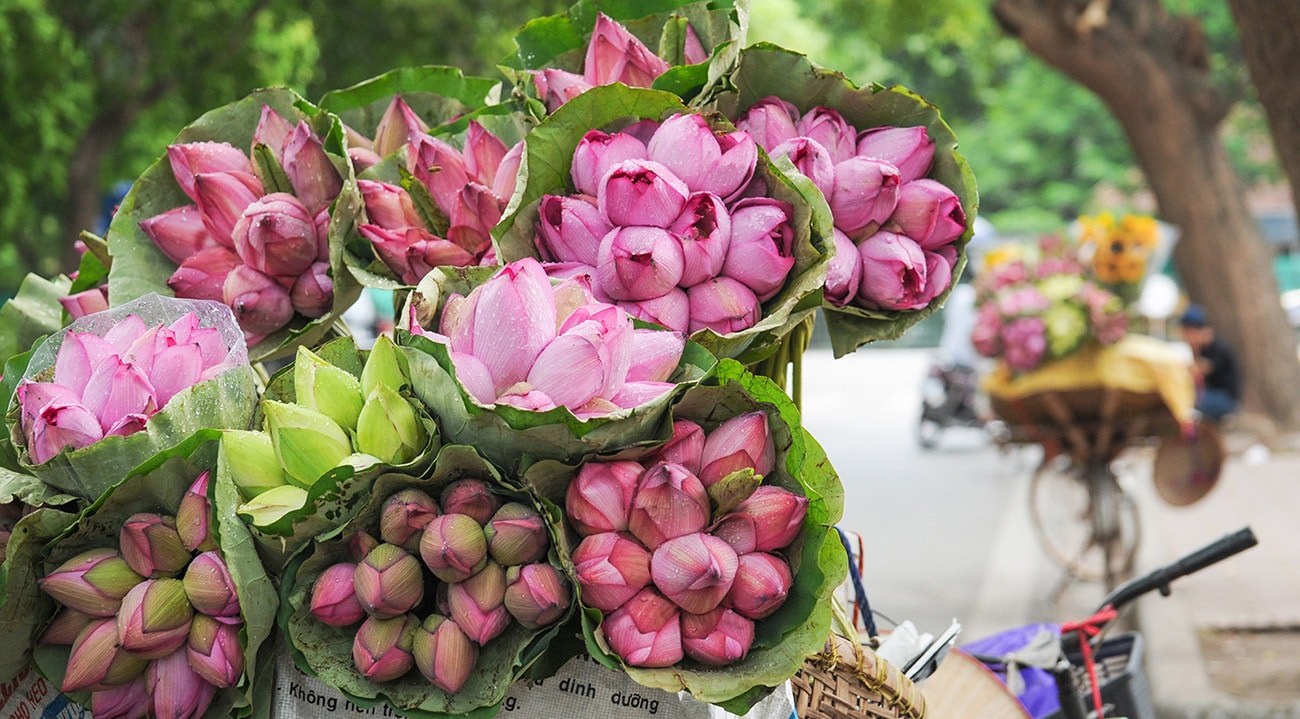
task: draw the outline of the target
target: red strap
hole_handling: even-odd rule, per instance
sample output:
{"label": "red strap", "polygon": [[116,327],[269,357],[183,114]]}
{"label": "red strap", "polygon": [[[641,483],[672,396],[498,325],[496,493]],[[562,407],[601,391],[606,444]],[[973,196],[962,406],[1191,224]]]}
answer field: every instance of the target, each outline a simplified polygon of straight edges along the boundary
{"label": "red strap", "polygon": [[1084,666],[1088,674],[1093,702],[1096,713],[1098,719],[1104,719],[1103,705],[1100,688],[1090,642],[1090,638],[1099,634],[1105,625],[1116,618],[1117,612],[1113,607],[1108,605],[1093,615],[1081,621],[1063,624],[1061,628],[1062,635],[1073,632],[1077,634]]}

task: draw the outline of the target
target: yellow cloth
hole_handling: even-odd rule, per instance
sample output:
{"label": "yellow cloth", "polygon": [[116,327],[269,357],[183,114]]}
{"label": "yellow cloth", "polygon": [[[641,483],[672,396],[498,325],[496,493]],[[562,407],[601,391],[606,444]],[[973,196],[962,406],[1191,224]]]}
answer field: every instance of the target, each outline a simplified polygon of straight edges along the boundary
{"label": "yellow cloth", "polygon": [[1047,363],[1029,373],[1013,374],[1003,362],[983,382],[984,389],[991,396],[1001,400],[1015,401],[1040,392],[1079,390],[1108,387],[1138,393],[1158,393],[1174,417],[1184,423],[1192,421],[1195,401],[1195,384],[1185,358],[1169,343],[1143,335],[1127,335],[1115,344],[1103,347],[1094,343],[1067,357]]}

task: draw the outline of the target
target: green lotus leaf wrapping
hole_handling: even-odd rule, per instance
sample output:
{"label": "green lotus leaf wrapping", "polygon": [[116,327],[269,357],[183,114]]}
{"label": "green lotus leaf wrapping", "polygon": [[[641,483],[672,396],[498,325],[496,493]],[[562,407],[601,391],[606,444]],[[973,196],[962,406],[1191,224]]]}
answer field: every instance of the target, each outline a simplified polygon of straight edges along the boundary
{"label": "green lotus leaf wrapping", "polygon": [[[331,310],[313,320],[296,313],[289,325],[269,335],[249,349],[250,360],[259,361],[288,355],[299,345],[317,344],[360,294],[360,288],[343,263],[344,244],[355,234],[355,226],[363,205],[347,155],[342,129],[337,118],[315,107],[286,87],[258,90],[238,101],[209,111],[181,131],[175,143],[211,141],[226,142],[242,150],[249,150],[264,105],[271,107],[292,124],[304,119],[321,140],[343,178],[342,190],[329,209],[330,217],[328,234],[330,274],[334,286]],[[109,303],[115,306],[152,292],[171,296],[167,281],[177,266],[158,249],[140,227],[139,222],[164,212],[190,203],[173,176],[165,153],[136,180],[110,223],[107,239],[114,260],[109,275]]]}
{"label": "green lotus leaf wrapping", "polygon": [[[175,516],[182,498],[200,472],[212,470],[216,460],[218,432],[209,430],[170,450],[159,453],[106,493],[71,522],[40,551],[38,573],[28,577],[29,588],[19,590],[41,596],[35,609],[42,612],[35,629],[42,630],[53,614],[55,603],[37,589],[35,580],[80,553],[97,548],[117,548],[120,529],[130,516],[143,511]],[[261,563],[246,529],[230,514],[223,515],[214,502],[213,531],[239,597],[241,617],[244,623],[241,639],[245,655],[245,675],[237,686],[220,690],[203,716],[207,719],[250,716],[255,710],[253,696],[273,679],[271,671],[257,672],[271,655],[268,651],[258,655],[274,629],[278,598],[272,580]],[[36,668],[56,686],[61,685],[70,652],[69,646],[36,645],[33,657]],[[88,692],[74,692],[69,696],[86,707],[90,704]]]}
{"label": "green lotus leaf wrapping", "polygon": [[[627,672],[637,683],[671,692],[688,691],[698,700],[715,704],[741,715],[771,690],[797,673],[808,656],[821,650],[830,633],[832,593],[847,575],[847,558],[834,528],[843,511],[843,487],[820,445],[801,426],[799,412],[787,396],[769,379],[751,374],[735,361],[723,359],[709,376],[690,389],[673,408],[673,419],[690,419],[709,431],[731,417],[755,410],[766,411],[777,452],[777,468],[762,483],[787,489],[810,499],[801,535],[785,552],[795,578],[787,600],[776,613],[756,623],[754,644],[745,660],[723,667],[711,667],[688,660],[668,668],[645,668],[625,665],[610,649],[599,632],[602,612],[587,607],[581,616],[588,651],[601,665]],[[529,467],[523,477],[530,487],[551,500],[562,503],[567,483],[578,468],[544,460]],[[637,459],[636,451],[619,454],[620,458]]]}
{"label": "green lotus leaf wrapping", "polygon": [[[967,260],[965,244],[969,241],[978,206],[978,195],[973,172],[957,149],[957,139],[937,107],[906,88],[871,84],[858,87],[841,73],[819,67],[803,55],[766,43],[758,43],[741,51],[737,67],[724,81],[726,86],[708,106],[735,120],[759,99],[774,95],[795,105],[802,113],[820,105],[836,110],[858,130],[882,126],[924,126],[935,143],[934,163],[929,177],[954,190],[968,219],[968,229],[957,241],[958,259],[953,268],[954,286]],[[923,309],[915,311],[880,311],[851,306],[836,307],[828,303],[822,306],[835,357],[846,355],[867,342],[895,339],[943,305],[952,286]]]}
{"label": "green lotus leaf wrapping", "polygon": [[[584,135],[591,129],[615,131],[638,119],[660,120],[677,113],[694,112],[671,93],[615,85],[596,87],[569,101],[535,128],[527,137],[525,158],[520,177],[525,189],[516,192],[512,208],[494,230],[501,259],[505,262],[539,255],[534,242],[539,202],[545,194],[571,194],[570,172],[574,150]],[[761,154],[755,176],[766,182],[766,194],[794,206],[794,264],[782,290],[761,305],[762,316],[754,327],[722,336],[708,329],[693,333],[690,338],[718,357],[734,357],[748,363],[770,354],[776,344],[793,328],[815,312],[821,301],[818,292],[825,280],[832,225],[828,208],[811,182],[796,173],[788,172]],[[724,122],[714,122],[714,130],[735,130]]]}
{"label": "green lotus leaf wrapping", "polygon": [[0,683],[11,680],[30,665],[32,649],[39,630],[52,616],[56,607],[55,601],[39,589],[37,579],[44,574],[41,567],[43,550],[49,541],[63,532],[76,520],[77,514],[54,509],[40,508],[18,520],[7,543],[4,563],[0,567],[0,644],[6,648],[0,655]]}
{"label": "green lotus leaf wrapping", "polygon": [[[355,669],[351,652],[356,627],[336,628],[316,620],[310,613],[311,592],[317,577],[333,564],[347,560],[349,537],[358,530],[379,536],[379,518],[384,502],[395,492],[411,488],[421,489],[436,499],[443,487],[455,480],[471,476],[483,480],[507,501],[519,501],[537,509],[553,529],[560,525],[560,508],[510,486],[507,480],[472,447],[444,445],[430,471],[420,477],[392,472],[378,477],[363,508],[351,521],[334,531],[322,536],[311,553],[302,555],[285,572],[281,589],[282,602],[279,620],[288,640],[293,659],[300,669],[334,687],[358,705],[366,708],[386,701],[407,717],[489,717],[496,713],[508,690],[540,657],[574,610],[551,626],[530,631],[515,623],[480,649],[474,672],[461,690],[450,695],[429,682],[414,669],[398,680],[379,684],[370,682]],[[548,560],[563,571],[571,586],[576,586],[566,545],[556,545],[564,539],[552,531],[552,546]],[[422,620],[434,610],[433,591],[426,591],[424,601],[413,612]]]}

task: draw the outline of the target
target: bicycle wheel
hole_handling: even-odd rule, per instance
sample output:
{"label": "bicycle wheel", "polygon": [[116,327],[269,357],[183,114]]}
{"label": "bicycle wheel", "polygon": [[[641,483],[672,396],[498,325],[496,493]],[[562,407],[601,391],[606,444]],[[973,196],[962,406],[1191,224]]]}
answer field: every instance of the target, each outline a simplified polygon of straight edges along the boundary
{"label": "bicycle wheel", "polygon": [[1030,495],[1031,520],[1041,546],[1050,559],[1076,578],[1113,585],[1121,577],[1131,570],[1137,547],[1139,528],[1136,506],[1118,485],[1107,467],[1094,468],[1091,482],[1086,468],[1074,465],[1067,456],[1058,456],[1041,464],[1031,480]]}

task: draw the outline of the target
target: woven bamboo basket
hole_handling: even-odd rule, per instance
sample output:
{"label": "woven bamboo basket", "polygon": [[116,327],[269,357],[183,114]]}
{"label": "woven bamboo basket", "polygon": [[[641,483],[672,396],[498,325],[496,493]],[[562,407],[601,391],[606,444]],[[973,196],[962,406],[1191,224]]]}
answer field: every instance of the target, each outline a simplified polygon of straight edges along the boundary
{"label": "woven bamboo basket", "polygon": [[791,680],[797,716],[803,719],[921,719],[925,716],[925,701],[919,689],[896,668],[877,656],[870,648],[833,633],[823,651],[808,658],[803,667]]}

